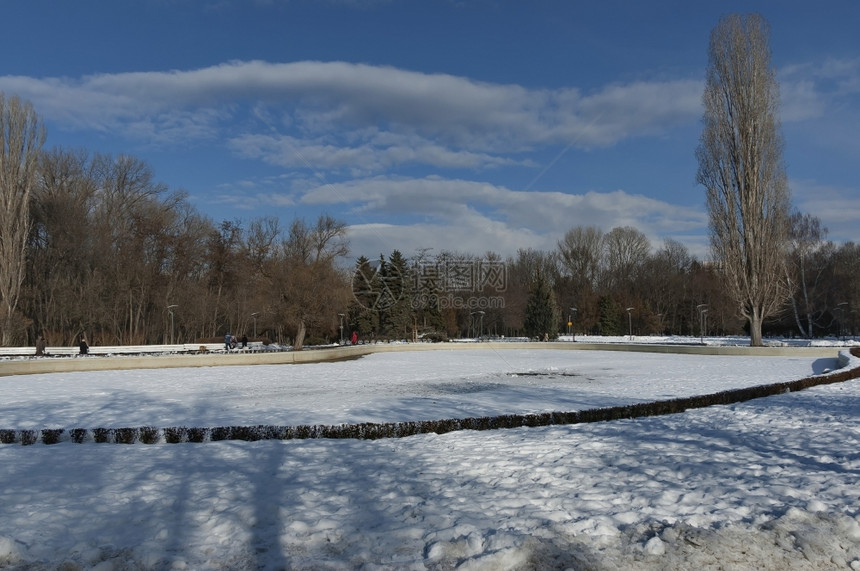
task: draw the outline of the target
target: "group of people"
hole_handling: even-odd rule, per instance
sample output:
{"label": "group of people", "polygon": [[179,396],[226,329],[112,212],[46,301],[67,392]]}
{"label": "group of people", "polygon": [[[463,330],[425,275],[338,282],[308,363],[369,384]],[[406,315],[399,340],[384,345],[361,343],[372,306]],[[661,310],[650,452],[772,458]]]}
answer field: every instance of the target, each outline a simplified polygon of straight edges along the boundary
{"label": "group of people", "polygon": [[[229,351],[237,348],[239,340],[228,331],[225,335],[225,350]],[[242,335],[241,342],[241,346],[243,349],[247,348],[248,340],[247,335]]]}
{"label": "group of people", "polygon": [[[240,341],[228,331],[225,335],[224,339],[225,351],[230,352],[228,351],[235,350],[238,346]],[[247,335],[242,334],[241,343],[241,349],[247,349],[248,340]],[[352,331],[351,344],[355,345],[358,344],[358,335],[356,331]]]}
{"label": "group of people", "polygon": [[[248,340],[247,335],[242,336],[241,341],[229,332],[226,332],[224,340],[225,346],[225,350],[228,351],[236,349],[240,342],[243,349],[247,348]],[[47,354],[46,349],[46,341],[43,335],[39,335],[36,341],[35,356],[43,356]],[[79,355],[87,355],[89,352],[89,347],[85,337],[81,336],[79,346]],[[355,346],[358,342],[358,335],[356,331],[352,331],[351,342]]]}

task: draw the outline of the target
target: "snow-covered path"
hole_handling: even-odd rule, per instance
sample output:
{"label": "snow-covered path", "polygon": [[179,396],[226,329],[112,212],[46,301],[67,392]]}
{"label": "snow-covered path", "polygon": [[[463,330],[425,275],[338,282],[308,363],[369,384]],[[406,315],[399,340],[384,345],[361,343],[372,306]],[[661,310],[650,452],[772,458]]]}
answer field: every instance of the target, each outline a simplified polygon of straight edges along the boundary
{"label": "snow-covered path", "polygon": [[[583,425],[427,435],[380,441],[321,440],[139,445],[62,444],[0,447],[0,562],[19,569],[87,568],[110,569],[449,569],[851,569],[860,566],[860,380],[728,406],[697,410],[670,416]],[[501,377],[540,383],[536,389],[557,391],[537,400],[546,404],[559,397],[574,403],[571,381],[595,403],[668,394],[712,392],[711,384],[731,377],[734,366],[757,384],[809,375],[813,363],[770,358],[761,369],[743,357],[716,366],[713,357],[697,357],[681,368],[674,357],[616,354],[592,364],[575,363],[585,378],[602,369],[609,378],[593,385],[579,377],[509,376],[510,370],[572,371],[564,353],[549,355],[536,351],[504,356],[506,364],[494,367],[479,354],[436,355],[434,368],[418,367],[420,355],[398,354],[340,364],[290,366],[289,374],[308,383],[308,396],[293,398],[235,388],[235,410],[213,396],[221,369],[187,371],[171,381],[167,370],[111,376],[114,390],[144,393],[153,401],[136,407],[132,398],[99,400],[97,391],[109,391],[109,381],[66,378],[43,393],[53,405],[20,395],[0,400],[0,425],[23,419],[26,410],[59,419],[58,425],[120,422],[125,417],[157,425],[145,412],[167,408],[163,421],[215,424],[249,415],[266,422],[279,407],[310,421],[376,418],[448,399],[427,416],[464,407],[517,407],[529,384],[514,393]],[[390,389],[368,395],[350,384],[349,368],[388,379]],[[471,381],[493,385],[483,391],[453,391]],[[265,374],[255,368],[248,380],[259,389]],[[87,403],[58,404],[83,390]],[[631,373],[641,374],[635,391],[624,392]],[[398,380],[415,383],[418,391],[397,392]],[[52,379],[28,380],[34,393]],[[300,412],[315,401],[322,412]],[[689,374],[696,369],[703,375],[698,386]]]}

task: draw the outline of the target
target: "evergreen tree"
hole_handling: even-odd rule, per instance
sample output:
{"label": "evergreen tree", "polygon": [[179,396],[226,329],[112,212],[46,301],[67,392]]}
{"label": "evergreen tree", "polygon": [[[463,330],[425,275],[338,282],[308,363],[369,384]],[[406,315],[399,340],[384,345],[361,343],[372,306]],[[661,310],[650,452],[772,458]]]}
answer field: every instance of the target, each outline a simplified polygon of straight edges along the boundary
{"label": "evergreen tree", "polygon": [[551,287],[543,276],[542,272],[538,272],[528,298],[526,306],[524,327],[526,335],[531,338],[536,337],[542,339],[547,335],[552,339],[557,338],[558,312]]}
{"label": "evergreen tree", "polygon": [[412,290],[408,275],[408,267],[406,258],[398,250],[394,250],[387,261],[382,260],[383,264],[380,273],[382,281],[382,294],[379,305],[381,327],[389,335],[399,339],[411,338],[414,325],[412,305]]}
{"label": "evergreen tree", "polygon": [[615,302],[608,296],[601,296],[598,302],[598,313],[599,311],[598,323],[599,333],[602,335],[621,335],[622,333],[619,317],[619,308]]}
{"label": "evergreen tree", "polygon": [[360,336],[364,338],[375,332],[379,329],[379,314],[377,305],[380,295],[381,281],[377,271],[366,257],[362,256],[357,260],[352,282],[353,299],[350,304],[348,312],[348,324],[344,324],[348,329],[357,331]]}

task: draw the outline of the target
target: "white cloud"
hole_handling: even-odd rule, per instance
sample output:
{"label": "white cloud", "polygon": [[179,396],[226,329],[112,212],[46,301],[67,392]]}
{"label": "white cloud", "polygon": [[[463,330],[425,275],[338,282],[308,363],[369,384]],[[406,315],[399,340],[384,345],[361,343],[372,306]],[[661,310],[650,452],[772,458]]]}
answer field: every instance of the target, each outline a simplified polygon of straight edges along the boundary
{"label": "white cloud", "polygon": [[819,218],[828,229],[828,238],[837,242],[860,241],[860,234],[858,234],[858,220],[860,220],[860,186],[855,188],[826,185],[807,180],[792,180],[790,184],[793,192],[795,205],[801,212],[808,213]]}
{"label": "white cloud", "polygon": [[781,69],[778,74],[781,96],[781,114],[783,121],[802,121],[826,116],[831,109],[843,107],[843,102],[860,94],[860,58],[848,59],[837,59],[831,58],[822,62],[795,64]]}
{"label": "white cloud", "polygon": [[[676,206],[657,200],[624,192],[571,194],[559,192],[517,191],[481,182],[433,177],[416,179],[402,178],[372,177],[345,183],[329,184],[309,189],[301,199],[301,203],[332,208],[338,206],[351,209],[351,217],[367,241],[375,238],[367,229],[385,228],[377,237],[388,242],[402,240],[444,249],[482,252],[491,249],[508,256],[521,247],[554,249],[557,241],[569,228],[577,226],[597,226],[607,231],[616,226],[632,225],[643,231],[657,248],[665,237],[706,232],[707,216],[701,210]],[[378,220],[407,219],[412,223],[378,226]]]}
{"label": "white cloud", "polygon": [[669,127],[699,119],[702,113],[702,98],[703,82],[696,80],[678,80],[665,82],[638,82],[626,85],[612,85],[599,92],[574,102],[575,113],[564,113],[565,118],[589,118],[595,129],[582,129],[577,125],[571,125],[568,136],[583,136],[583,141],[593,140],[595,144],[609,145],[629,137],[657,133]]}
{"label": "white cloud", "polygon": [[780,119],[785,122],[793,122],[820,117],[826,110],[826,102],[817,90],[814,82],[807,80],[799,80],[797,81],[788,81],[781,84],[780,89],[781,104],[780,109]]}
{"label": "white cloud", "polygon": [[473,223],[453,225],[441,223],[421,223],[409,225],[402,225],[382,223],[350,224],[348,233],[351,255],[356,258],[362,255],[374,260],[381,254],[388,255],[395,249],[400,250],[405,256],[410,256],[431,245],[434,253],[446,251],[482,255],[490,251],[506,256],[512,255],[520,248],[552,249],[556,244],[526,229],[513,230],[502,223],[485,220],[476,217]]}
{"label": "white cloud", "polygon": [[240,194],[222,191],[214,193],[206,199],[209,202],[222,205],[227,205],[236,210],[250,213],[262,209],[281,208],[296,205],[293,199],[289,194],[275,193],[268,193],[244,192]]}

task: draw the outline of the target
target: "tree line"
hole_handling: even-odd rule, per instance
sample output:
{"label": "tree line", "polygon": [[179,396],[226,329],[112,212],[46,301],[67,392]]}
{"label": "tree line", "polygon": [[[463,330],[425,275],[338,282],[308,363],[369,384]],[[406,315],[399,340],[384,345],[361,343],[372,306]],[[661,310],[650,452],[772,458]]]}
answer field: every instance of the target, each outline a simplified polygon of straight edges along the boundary
{"label": "tree line", "polygon": [[301,347],[306,330],[319,328],[323,309],[345,304],[347,291],[335,260],[346,253],[345,224],[323,215],[313,225],[297,218],[284,230],[275,218],[261,218],[244,225],[239,221],[223,221],[217,224],[195,210],[182,192],[172,192],[155,180],[152,169],[142,161],[128,156],[113,157],[54,149],[40,155],[37,180],[32,192],[26,270],[14,331],[27,331],[28,341],[41,334],[58,344],[71,344],[84,335],[93,343],[107,345],[196,342],[241,332],[249,336],[263,332],[277,340],[295,339]]}
{"label": "tree line", "polygon": [[[506,259],[492,252],[480,256],[446,251],[431,257],[426,250],[407,260],[398,250],[373,261],[360,257],[353,270],[352,289],[354,295],[344,322],[347,331],[356,330],[362,338],[412,339],[416,338],[501,337],[555,338],[563,334],[617,335],[749,335],[749,321],[738,311],[736,301],[724,285],[724,270],[719,264],[698,260],[682,243],[669,238],[656,247],[637,229],[627,226],[604,232],[596,227],[576,227],[569,230],[552,251],[523,249]],[[779,311],[763,323],[764,335],[796,337],[855,334],[858,323],[851,301],[859,299],[860,246],[852,242],[838,245],[826,239],[826,229],[812,215],[796,213],[791,218],[790,234],[792,239],[781,268],[786,274],[772,277],[791,284],[791,295],[784,298]]]}

